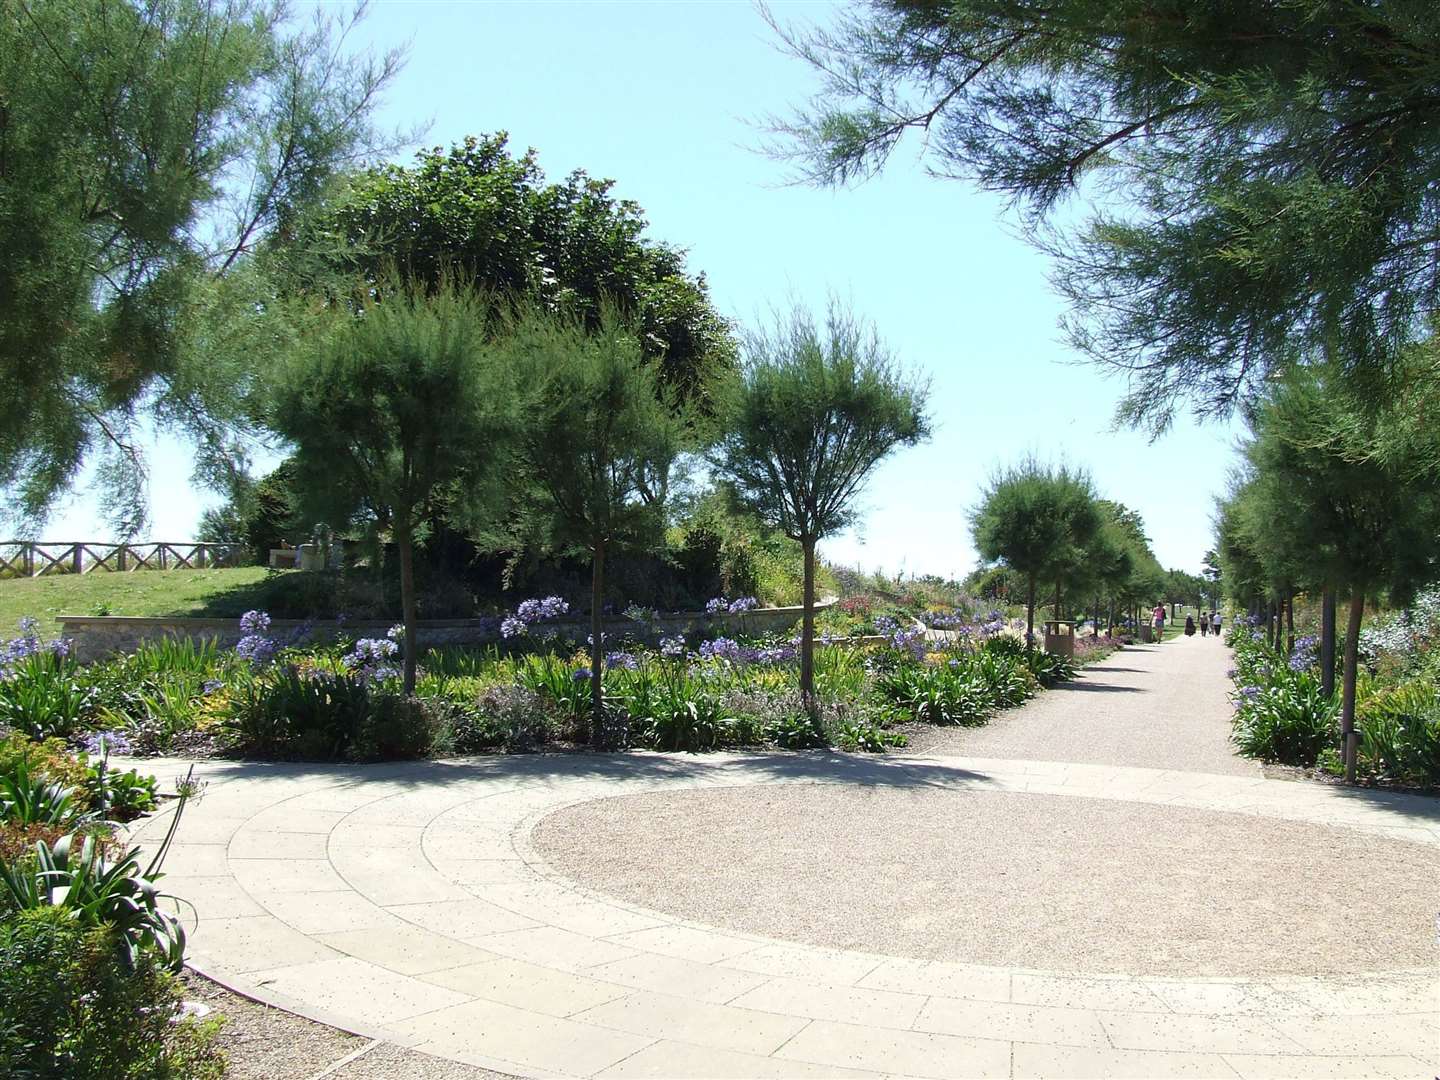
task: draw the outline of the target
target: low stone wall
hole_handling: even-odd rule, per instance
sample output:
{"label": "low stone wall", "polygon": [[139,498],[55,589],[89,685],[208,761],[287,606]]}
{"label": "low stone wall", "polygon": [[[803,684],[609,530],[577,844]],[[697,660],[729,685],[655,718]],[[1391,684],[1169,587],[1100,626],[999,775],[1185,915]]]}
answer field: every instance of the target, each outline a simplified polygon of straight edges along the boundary
{"label": "low stone wall", "polygon": [[[236,619],[59,615],[60,636],[72,640],[75,657],[85,663],[134,650],[141,643],[164,638],[214,640],[222,648],[232,647],[243,636]],[[672,613],[659,615],[649,624],[662,635],[705,632],[759,636],[783,633],[798,624],[804,611],[798,606],[755,609],[741,614]],[[500,640],[498,618],[420,620],[417,637],[422,648],[482,645]],[[396,621],[311,621],[275,619],[268,634],[278,640],[328,641],[341,634],[349,638],[383,637]],[[582,641],[589,635],[589,620],[565,619],[542,623],[535,629],[555,632]],[[606,621],[606,634],[634,634],[638,624],[626,618]],[[817,612],[831,606],[833,599],[816,605]]]}

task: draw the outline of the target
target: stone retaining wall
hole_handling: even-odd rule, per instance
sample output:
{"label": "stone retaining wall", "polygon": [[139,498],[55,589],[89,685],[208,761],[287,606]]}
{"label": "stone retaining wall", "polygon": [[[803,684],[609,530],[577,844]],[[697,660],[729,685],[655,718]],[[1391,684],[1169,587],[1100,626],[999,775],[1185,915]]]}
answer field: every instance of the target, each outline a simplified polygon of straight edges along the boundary
{"label": "stone retaining wall", "polygon": [[[212,639],[224,648],[233,646],[243,636],[236,619],[59,615],[60,636],[72,640],[75,657],[86,663],[133,650],[142,642],[167,638]],[[659,615],[650,624],[663,635],[684,634],[701,631],[758,636],[783,633],[799,623],[803,612],[800,606],[755,609],[741,614],[672,613]],[[417,635],[422,649],[450,645],[483,645],[500,639],[498,618],[476,619],[420,620]],[[395,621],[310,621],[273,619],[268,635],[282,642],[305,635],[308,640],[326,641],[342,633],[348,637],[383,637]],[[542,627],[582,641],[589,635],[589,620],[565,619],[546,622]],[[627,619],[607,620],[607,634],[635,633],[637,624]],[[817,612],[830,607],[834,599],[816,605]]]}

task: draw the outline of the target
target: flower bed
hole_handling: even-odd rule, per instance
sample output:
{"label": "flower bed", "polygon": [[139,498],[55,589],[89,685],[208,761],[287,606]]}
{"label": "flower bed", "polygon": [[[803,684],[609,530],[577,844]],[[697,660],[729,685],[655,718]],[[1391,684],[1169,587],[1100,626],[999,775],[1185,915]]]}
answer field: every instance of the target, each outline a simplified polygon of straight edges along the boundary
{"label": "flower bed", "polygon": [[[1361,633],[1364,668],[1357,679],[1356,728],[1359,735],[1357,767],[1371,781],[1426,787],[1440,787],[1440,651],[1433,648],[1440,626],[1440,589],[1423,594],[1412,609],[1380,617]],[[1342,774],[1339,726],[1339,692],[1323,694],[1318,637],[1301,635],[1287,656],[1268,646],[1256,620],[1242,620],[1234,625],[1227,638],[1234,651],[1234,740],[1242,753],[1262,760],[1335,774]]]}
{"label": "flower bed", "polygon": [[[819,634],[816,655],[816,698],[809,708],[798,692],[798,638],[678,630],[648,612],[632,607],[620,632],[606,634],[603,684],[609,703],[603,741],[591,730],[589,651],[560,596],[526,600],[501,620],[503,640],[483,648],[436,647],[421,652],[416,692],[405,696],[399,681],[400,627],[377,637],[330,636],[313,641],[279,629],[262,611],[245,613],[228,649],[212,641],[164,640],[142,643],[126,655],[80,665],[62,645],[29,641],[0,680],[0,705],[29,736],[82,740],[100,736],[137,754],[215,752],[262,758],[365,761],[593,744],[691,751],[740,746],[794,749],[830,745],[877,752],[904,742],[891,728],[902,722],[975,723],[1074,672],[1073,662],[1040,652],[1026,653],[1002,612],[936,615],[957,631],[936,642],[916,625],[881,614],[868,619],[869,638]],[[718,598],[710,606],[730,618],[747,618],[754,600]]]}

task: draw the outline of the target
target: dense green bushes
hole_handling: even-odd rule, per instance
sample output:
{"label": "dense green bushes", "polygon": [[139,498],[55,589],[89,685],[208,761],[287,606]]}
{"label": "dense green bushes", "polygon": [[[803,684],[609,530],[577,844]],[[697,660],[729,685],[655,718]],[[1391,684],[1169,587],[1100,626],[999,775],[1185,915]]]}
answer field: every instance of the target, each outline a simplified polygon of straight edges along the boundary
{"label": "dense green bushes", "polygon": [[[1340,772],[1339,694],[1323,694],[1314,639],[1301,637],[1288,659],[1268,646],[1258,628],[1242,623],[1231,631],[1230,642],[1235,651],[1234,740],[1243,754],[1278,763]],[[1379,673],[1365,672],[1357,683],[1358,769],[1369,777],[1422,785],[1440,785],[1440,690],[1427,675],[1405,676],[1406,665],[1390,661],[1381,645],[1382,635],[1371,638],[1371,662]]]}
{"label": "dense green bushes", "polygon": [[180,993],[178,983],[162,964],[145,954],[129,964],[112,928],[78,923],[63,908],[49,907],[23,911],[0,922],[0,1075],[46,1080],[208,1080],[224,1074],[224,1057],[212,1044],[219,1023],[179,1017]]}

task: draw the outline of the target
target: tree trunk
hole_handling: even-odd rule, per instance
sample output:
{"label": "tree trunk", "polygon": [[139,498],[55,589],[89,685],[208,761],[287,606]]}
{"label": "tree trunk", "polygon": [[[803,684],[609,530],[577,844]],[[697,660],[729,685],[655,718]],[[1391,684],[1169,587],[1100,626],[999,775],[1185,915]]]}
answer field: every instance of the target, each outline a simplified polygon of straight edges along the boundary
{"label": "tree trunk", "polygon": [[1335,688],[1336,608],[1336,593],[1333,587],[1328,587],[1323,591],[1320,651],[1320,661],[1322,681],[1322,692],[1328,697],[1333,697]]}
{"label": "tree trunk", "polygon": [[591,690],[592,694],[590,739],[593,745],[601,739],[604,728],[603,675],[604,649],[603,618],[604,576],[606,547],[604,539],[597,539],[592,546],[591,644]]}
{"label": "tree trunk", "polygon": [[1027,623],[1026,646],[1027,650],[1033,650],[1034,644],[1034,635],[1033,631],[1036,602],[1037,577],[1036,573],[1030,573],[1028,581],[1027,604]]}
{"label": "tree trunk", "polygon": [[396,530],[395,536],[399,560],[402,618],[404,629],[403,654],[403,688],[405,695],[413,694],[416,682],[418,636],[417,627],[417,608],[415,594],[413,567],[413,543],[408,530]]}
{"label": "tree trunk", "polygon": [[1355,704],[1358,661],[1358,641],[1364,609],[1365,598],[1363,589],[1355,588],[1352,592],[1347,629],[1344,646],[1344,665],[1342,699],[1342,756],[1346,781],[1352,783],[1356,780],[1358,738],[1355,729]]}
{"label": "tree trunk", "polygon": [[815,712],[814,693],[815,559],[816,540],[810,537],[802,538],[803,560],[802,623],[800,661],[800,689],[804,706],[813,716]]}
{"label": "tree trunk", "polygon": [[1286,612],[1286,629],[1287,655],[1293,654],[1295,645],[1294,600],[1294,594],[1293,589],[1287,596],[1285,604]]}
{"label": "tree trunk", "polygon": [[1170,604],[1170,622],[1173,624],[1176,620],[1176,602],[1172,600]]}
{"label": "tree trunk", "polygon": [[1062,590],[1061,585],[1057,582],[1055,589],[1052,618],[1057,621],[1061,619]]}

